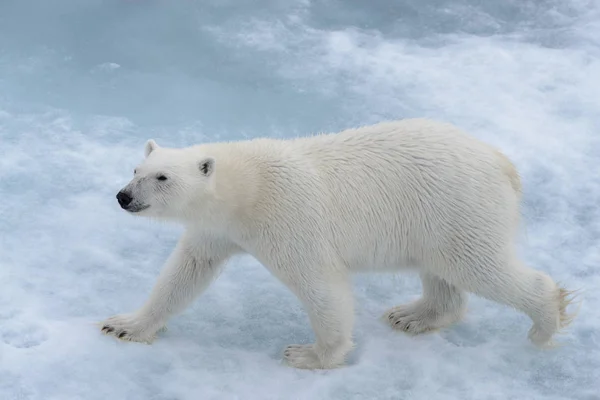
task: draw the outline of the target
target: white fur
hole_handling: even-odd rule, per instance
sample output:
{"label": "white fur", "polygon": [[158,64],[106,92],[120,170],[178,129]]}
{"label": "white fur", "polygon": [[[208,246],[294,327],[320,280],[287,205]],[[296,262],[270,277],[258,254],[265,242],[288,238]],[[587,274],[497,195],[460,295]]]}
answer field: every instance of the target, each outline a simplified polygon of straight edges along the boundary
{"label": "white fur", "polygon": [[356,271],[393,271],[415,267],[421,273],[424,297],[413,303],[393,308],[384,316],[394,328],[414,334],[443,328],[459,320],[465,312],[467,291],[521,310],[534,321],[529,338],[538,345],[550,344],[553,335],[570,321],[564,310],[569,301],[565,292],[549,276],[526,266],[516,255],[513,241],[517,229],[521,185],[515,168],[502,153],[447,124],[421,119],[410,119],[347,130],[340,133],[287,140],[259,139],[241,142],[208,144],[181,149],[162,148],[150,140],[145,147],[146,160],[138,167],[134,178],[123,190],[132,196],[132,209],[136,214],[179,221],[187,228],[146,303],[133,314],[113,317],[102,324],[103,331],[126,340],[150,342],[171,316],[181,311],[211,283],[231,255],[249,252],[295,293],[306,309],[317,341],[310,345],[290,345],[283,354],[291,365],[300,368],[332,368],[341,366],[352,347],[353,303],[349,274]]}

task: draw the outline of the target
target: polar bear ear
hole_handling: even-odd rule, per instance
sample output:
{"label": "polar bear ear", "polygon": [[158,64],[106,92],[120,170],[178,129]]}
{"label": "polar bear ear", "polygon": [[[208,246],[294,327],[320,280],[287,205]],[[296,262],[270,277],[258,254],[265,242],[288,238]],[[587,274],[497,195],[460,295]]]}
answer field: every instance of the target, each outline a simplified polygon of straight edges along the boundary
{"label": "polar bear ear", "polygon": [[211,176],[214,172],[215,168],[215,159],[212,157],[206,157],[199,162],[199,167],[200,171],[203,175],[207,177]]}
{"label": "polar bear ear", "polygon": [[151,139],[147,141],[145,145],[145,157],[148,157],[151,152],[155,150],[159,147],[156,142],[152,139]]}

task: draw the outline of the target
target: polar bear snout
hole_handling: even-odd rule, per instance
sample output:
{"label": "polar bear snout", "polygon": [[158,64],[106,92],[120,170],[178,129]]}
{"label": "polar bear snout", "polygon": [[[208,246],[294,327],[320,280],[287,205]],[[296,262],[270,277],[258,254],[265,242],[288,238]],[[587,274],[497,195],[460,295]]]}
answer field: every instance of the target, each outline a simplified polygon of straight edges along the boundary
{"label": "polar bear snout", "polygon": [[149,205],[141,203],[135,199],[131,193],[127,190],[123,189],[124,190],[119,191],[116,197],[118,202],[122,209],[132,213],[136,213],[146,209],[150,207]]}
{"label": "polar bear snout", "polygon": [[123,209],[127,209],[127,208],[131,203],[133,199],[129,193],[123,191],[119,191],[116,197],[119,204]]}

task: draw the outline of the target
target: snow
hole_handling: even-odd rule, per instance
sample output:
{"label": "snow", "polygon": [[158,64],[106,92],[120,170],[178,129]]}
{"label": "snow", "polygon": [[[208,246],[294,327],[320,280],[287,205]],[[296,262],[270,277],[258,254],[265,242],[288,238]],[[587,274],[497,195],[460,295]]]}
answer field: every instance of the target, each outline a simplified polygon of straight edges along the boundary
{"label": "snow", "polygon": [[[211,0],[178,2],[99,0],[7,0],[0,2],[0,399],[145,399],[543,399],[600,400],[600,173],[600,6],[591,0],[512,0],[500,2],[429,0],[421,2],[310,0],[240,2]],[[357,275],[356,346],[348,367],[332,371],[299,371],[281,364],[281,352],[286,344],[308,342],[313,338],[305,313],[291,293],[251,257],[234,258],[222,276],[189,309],[172,320],[167,331],[152,345],[119,342],[100,333],[95,323],[114,314],[132,311],[144,301],[181,228],[135,218],[121,212],[114,197],[141,158],[146,138],[172,147],[213,140],[233,140],[262,135],[280,137],[327,131],[394,118],[424,116],[449,121],[502,148],[521,169],[525,191],[520,249],[525,260],[570,288],[583,290],[580,313],[555,350],[540,351],[526,340],[530,319],[511,309],[471,296],[468,316],[462,323],[440,333],[412,338],[391,331],[378,318],[388,308],[420,296],[420,284],[414,275]]]}

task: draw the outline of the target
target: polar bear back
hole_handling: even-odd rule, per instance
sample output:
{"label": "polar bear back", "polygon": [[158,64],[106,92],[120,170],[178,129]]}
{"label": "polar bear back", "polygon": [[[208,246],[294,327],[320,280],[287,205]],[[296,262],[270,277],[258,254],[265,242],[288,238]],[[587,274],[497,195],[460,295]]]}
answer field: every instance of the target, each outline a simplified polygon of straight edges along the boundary
{"label": "polar bear back", "polygon": [[332,220],[332,239],[339,251],[358,268],[367,265],[396,268],[399,261],[404,263],[435,262],[435,257],[452,254],[449,250],[474,241],[488,241],[494,248],[499,243],[507,243],[514,230],[513,224],[518,210],[518,198],[503,167],[501,155],[492,147],[465,134],[451,125],[420,119],[386,123],[345,131],[336,135],[326,135],[301,141],[306,156],[311,158],[322,180],[322,185],[328,195],[327,218]]}

